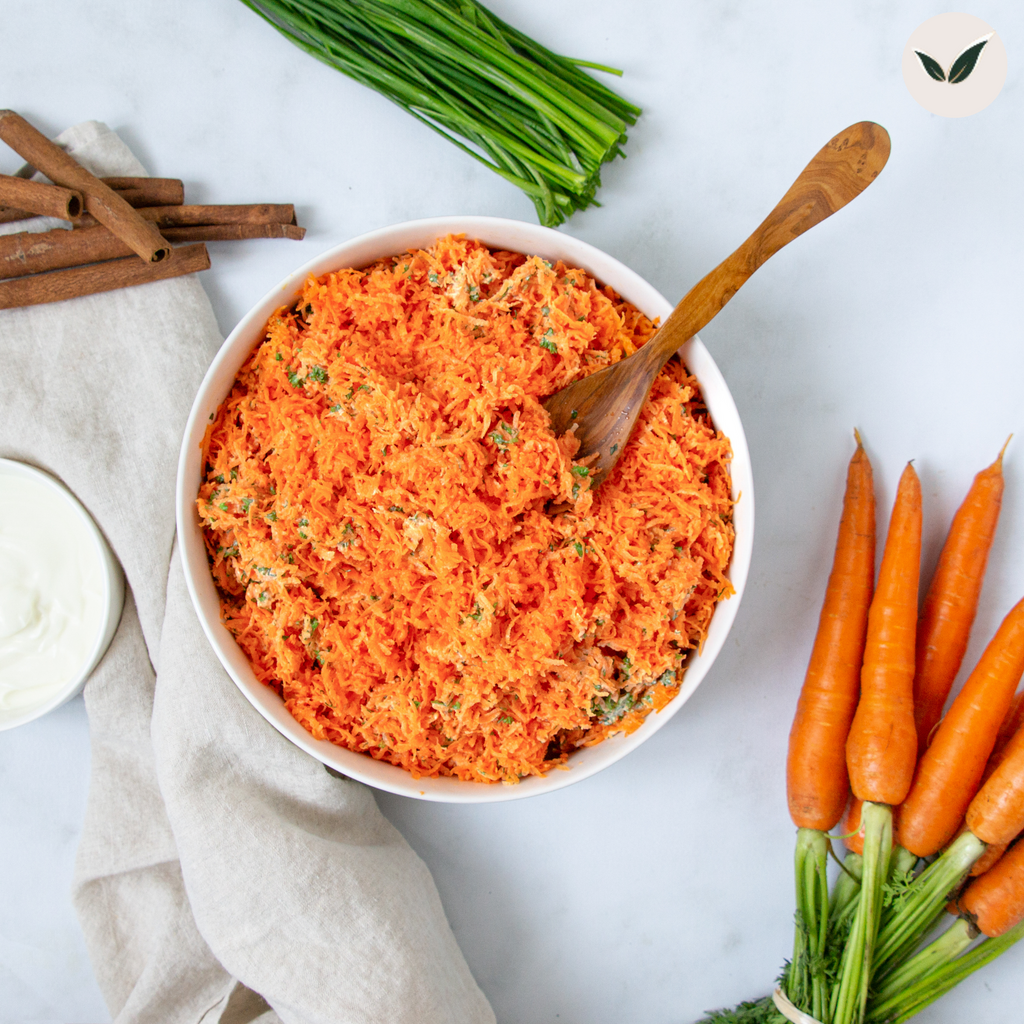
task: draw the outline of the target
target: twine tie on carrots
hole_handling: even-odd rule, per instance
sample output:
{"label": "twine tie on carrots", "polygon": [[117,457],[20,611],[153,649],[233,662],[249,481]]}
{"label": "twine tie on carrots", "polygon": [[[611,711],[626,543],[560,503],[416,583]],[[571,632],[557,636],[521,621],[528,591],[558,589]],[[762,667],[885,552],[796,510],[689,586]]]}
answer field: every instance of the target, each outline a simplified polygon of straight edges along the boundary
{"label": "twine tie on carrots", "polygon": [[773,991],[772,998],[775,1006],[781,1014],[794,1024],[821,1024],[817,1019],[797,1008],[786,996],[778,986]]}

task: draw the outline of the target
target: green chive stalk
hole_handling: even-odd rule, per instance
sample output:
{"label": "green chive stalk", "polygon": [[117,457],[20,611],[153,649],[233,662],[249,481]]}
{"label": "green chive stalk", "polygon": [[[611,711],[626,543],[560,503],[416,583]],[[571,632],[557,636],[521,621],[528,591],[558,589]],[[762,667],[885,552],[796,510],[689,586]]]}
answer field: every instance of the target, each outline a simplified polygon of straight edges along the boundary
{"label": "green chive stalk", "polygon": [[942,855],[920,874],[906,890],[899,908],[887,919],[878,936],[874,967],[876,979],[883,979],[894,966],[909,956],[918,943],[942,915],[950,893],[959,886],[974,863],[985,850],[986,844],[966,830]]}
{"label": "green chive stalk", "polygon": [[942,996],[979,968],[992,961],[1024,936],[1024,920],[1000,936],[986,939],[967,952],[948,961],[884,1000],[873,1001],[865,1018],[866,1024],[902,1024]]}
{"label": "green chive stalk", "polygon": [[602,164],[623,153],[627,129],[642,111],[580,69],[585,66],[620,75],[620,70],[556,55],[502,21],[475,0],[241,0],[302,50],[385,96],[478,161],[523,190],[532,199],[542,224],[556,227],[576,210],[595,204]]}
{"label": "green chive stalk", "polygon": [[828,1024],[828,985],[825,972],[825,957],[829,925],[829,898],[827,873],[829,838],[825,832],[801,827],[798,831],[795,859],[796,891],[796,921],[793,958],[786,980],[786,993],[791,1002],[823,1024]]}
{"label": "green chive stalk", "polygon": [[830,1012],[832,1024],[859,1024],[863,1019],[868,997],[875,943],[881,917],[883,886],[888,876],[892,849],[892,815],[890,806],[864,801],[861,818],[864,835],[861,890],[856,910],[842,956],[839,976],[832,989]]}

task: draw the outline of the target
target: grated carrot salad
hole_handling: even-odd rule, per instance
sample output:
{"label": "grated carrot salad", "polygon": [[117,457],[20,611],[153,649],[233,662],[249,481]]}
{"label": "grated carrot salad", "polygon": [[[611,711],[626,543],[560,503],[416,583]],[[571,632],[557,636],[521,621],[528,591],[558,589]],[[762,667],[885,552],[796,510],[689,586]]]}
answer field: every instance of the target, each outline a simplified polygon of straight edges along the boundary
{"label": "grated carrot salad", "polygon": [[540,401],[567,383],[634,352],[656,330],[652,321],[581,271],[450,235],[429,248],[307,281],[297,305],[277,311],[203,440],[206,470],[197,503],[225,620],[261,681],[278,691],[291,713],[313,736],[403,767],[415,777],[447,775],[482,782],[513,782],[563,764],[572,750],[634,728],[678,693],[683,656],[701,644],[717,601],[733,592],[725,573],[733,543],[728,440],[711,425],[695,380],[677,359],[662,372],[623,456],[601,487],[590,492],[586,467],[574,462],[575,441],[553,436]]}

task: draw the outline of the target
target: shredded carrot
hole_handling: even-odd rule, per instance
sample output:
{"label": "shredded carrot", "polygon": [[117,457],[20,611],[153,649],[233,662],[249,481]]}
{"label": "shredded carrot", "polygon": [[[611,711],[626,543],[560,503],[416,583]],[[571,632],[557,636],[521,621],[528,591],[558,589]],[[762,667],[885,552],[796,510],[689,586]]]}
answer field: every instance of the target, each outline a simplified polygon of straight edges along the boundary
{"label": "shredded carrot", "polygon": [[513,782],[563,764],[572,750],[637,726],[676,694],[685,653],[701,645],[717,601],[733,592],[725,574],[733,544],[729,441],[712,426],[695,380],[676,359],[660,375],[633,437],[609,478],[592,492],[572,438],[553,436],[540,400],[566,384],[632,352],[650,337],[656,325],[580,270],[449,236],[429,248],[307,281],[298,304],[275,313],[203,441],[206,469],[198,504],[225,622],[250,659],[257,677],[280,693],[292,715],[314,736],[401,766],[417,777],[443,775],[484,782]]}

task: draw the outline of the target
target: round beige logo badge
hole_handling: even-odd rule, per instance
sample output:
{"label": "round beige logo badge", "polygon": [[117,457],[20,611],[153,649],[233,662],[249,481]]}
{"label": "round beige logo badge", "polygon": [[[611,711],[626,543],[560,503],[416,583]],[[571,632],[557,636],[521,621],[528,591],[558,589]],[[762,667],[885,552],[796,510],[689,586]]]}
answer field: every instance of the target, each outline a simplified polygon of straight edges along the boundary
{"label": "round beige logo badge", "polygon": [[980,18],[961,13],[947,13],[929,19],[916,28],[907,43],[902,57],[902,73],[909,92],[920,105],[931,112],[946,117],[963,117],[976,113],[989,105],[1001,91],[1007,75],[1006,51],[997,33]]}

